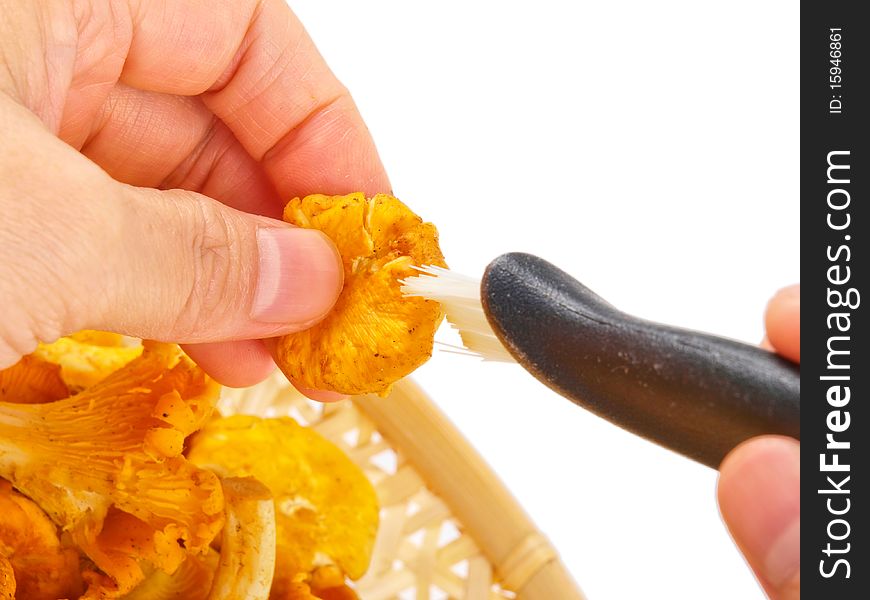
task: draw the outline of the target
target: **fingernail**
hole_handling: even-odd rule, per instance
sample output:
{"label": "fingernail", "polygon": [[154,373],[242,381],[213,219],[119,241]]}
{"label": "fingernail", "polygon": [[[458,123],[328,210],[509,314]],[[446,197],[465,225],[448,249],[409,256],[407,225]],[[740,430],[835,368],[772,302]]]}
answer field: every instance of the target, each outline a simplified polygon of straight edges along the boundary
{"label": "fingernail", "polygon": [[720,467],[720,507],[729,528],[752,566],[765,582],[777,590],[790,581],[800,572],[800,446],[796,440],[771,436],[746,442],[730,454]]}
{"label": "fingernail", "polygon": [[798,518],[784,529],[768,548],[764,564],[765,577],[775,589],[779,589],[799,571],[800,567],[800,519]]}
{"label": "fingernail", "polygon": [[343,275],[340,257],[332,242],[319,231],[289,227],[285,228],[261,228],[256,232],[259,255],[257,288],[251,314],[254,320],[266,323],[307,324],[324,316],[334,304],[342,287]]}

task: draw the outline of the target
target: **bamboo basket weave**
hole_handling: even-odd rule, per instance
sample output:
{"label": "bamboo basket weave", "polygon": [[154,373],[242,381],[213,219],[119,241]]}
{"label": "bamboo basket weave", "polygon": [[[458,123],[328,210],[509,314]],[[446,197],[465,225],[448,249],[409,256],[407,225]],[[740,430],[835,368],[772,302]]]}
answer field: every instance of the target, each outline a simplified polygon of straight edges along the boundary
{"label": "bamboo basket weave", "polygon": [[388,399],[364,396],[332,404],[315,403],[300,395],[278,373],[255,387],[239,390],[225,389],[219,405],[222,412],[294,417],[299,422],[310,426],[341,448],[366,473],[376,490],[381,505],[380,524],[369,572],[354,585],[361,600],[439,599],[490,600],[583,600],[583,595],[546,538],[542,535],[487,464],[418,386],[407,379],[397,384]]}

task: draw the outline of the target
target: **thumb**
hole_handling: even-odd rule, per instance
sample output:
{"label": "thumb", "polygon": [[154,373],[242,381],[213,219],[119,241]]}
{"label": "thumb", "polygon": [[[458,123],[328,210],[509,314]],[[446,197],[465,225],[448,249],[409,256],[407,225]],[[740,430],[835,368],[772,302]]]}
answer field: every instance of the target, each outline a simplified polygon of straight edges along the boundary
{"label": "thumb", "polygon": [[320,232],[293,228],[282,222],[237,211],[202,195],[180,190],[161,191],[118,183],[84,156],[52,135],[33,113],[0,94],[0,203],[0,359],[0,369],[15,363],[23,355],[33,351],[38,341],[49,341],[82,328],[104,329],[139,337],[186,343],[269,337],[305,328],[324,316],[336,300],[342,285],[342,266],[336,247]]}
{"label": "thumb", "polygon": [[800,445],[796,440],[783,437],[767,436],[750,440],[740,445],[727,456],[720,467],[718,491],[721,513],[735,541],[772,600],[798,600],[800,596]]}
{"label": "thumb", "polygon": [[321,232],[291,227],[286,223],[237,211],[202,195],[180,190],[161,191],[129,186],[115,182],[77,153],[54,178],[17,176],[18,189],[0,196],[4,217],[0,237],[0,368],[10,365],[34,349],[37,341],[50,341],[75,330],[89,328],[114,331],[138,337],[186,343],[271,337],[308,327],[328,313],[340,292],[343,277],[340,258],[333,244]]}
{"label": "thumb", "polygon": [[275,220],[240,212],[202,195],[182,190],[164,191],[121,185],[115,205],[121,243],[109,269],[102,268],[103,310],[91,316],[91,327],[119,331],[140,337],[191,343],[270,337],[307,328],[326,315],[338,297],[342,284],[341,258],[331,241],[319,231],[296,228]]}

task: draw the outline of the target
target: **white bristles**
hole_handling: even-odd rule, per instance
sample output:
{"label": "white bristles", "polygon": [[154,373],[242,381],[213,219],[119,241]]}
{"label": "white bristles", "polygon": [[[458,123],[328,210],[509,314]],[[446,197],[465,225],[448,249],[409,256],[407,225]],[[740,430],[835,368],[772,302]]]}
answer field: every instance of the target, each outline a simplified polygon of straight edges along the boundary
{"label": "white bristles", "polygon": [[423,274],[400,280],[402,294],[411,297],[421,297],[439,302],[443,306],[447,320],[459,333],[466,350],[486,360],[504,362],[513,362],[514,360],[497,339],[488,323],[480,301],[480,281],[437,266],[414,267]]}

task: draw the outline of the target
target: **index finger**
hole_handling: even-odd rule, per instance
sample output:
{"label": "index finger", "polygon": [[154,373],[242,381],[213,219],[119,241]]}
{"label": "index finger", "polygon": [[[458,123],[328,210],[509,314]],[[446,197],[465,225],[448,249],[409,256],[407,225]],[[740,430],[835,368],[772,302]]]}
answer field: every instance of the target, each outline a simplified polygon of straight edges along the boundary
{"label": "index finger", "polygon": [[203,101],[229,128],[248,153],[261,162],[283,200],[316,192],[336,194],[361,191],[369,195],[391,188],[371,136],[347,90],[332,73],[298,19],[282,0],[138,0],[132,8],[132,37],[121,77],[122,81],[142,89],[182,95],[202,94]]}

